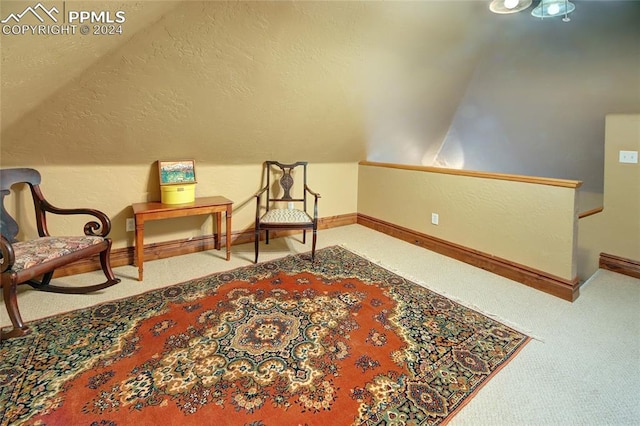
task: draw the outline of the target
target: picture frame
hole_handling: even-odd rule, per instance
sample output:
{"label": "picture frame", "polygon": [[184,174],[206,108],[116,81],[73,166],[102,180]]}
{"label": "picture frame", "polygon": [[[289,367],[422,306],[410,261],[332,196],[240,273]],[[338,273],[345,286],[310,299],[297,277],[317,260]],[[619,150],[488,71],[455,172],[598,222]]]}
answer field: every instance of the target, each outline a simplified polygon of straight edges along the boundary
{"label": "picture frame", "polygon": [[172,185],[193,184],[197,183],[195,171],[195,160],[182,160],[172,161],[158,160],[158,168],[160,184],[161,186],[168,185]]}

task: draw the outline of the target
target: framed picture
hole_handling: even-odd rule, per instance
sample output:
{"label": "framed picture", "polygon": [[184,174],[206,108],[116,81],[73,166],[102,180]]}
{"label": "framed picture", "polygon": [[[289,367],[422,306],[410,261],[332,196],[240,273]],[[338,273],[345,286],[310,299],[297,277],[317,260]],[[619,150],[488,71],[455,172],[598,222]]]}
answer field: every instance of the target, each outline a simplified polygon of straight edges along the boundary
{"label": "framed picture", "polygon": [[164,185],[189,184],[196,183],[195,168],[195,164],[194,160],[166,161],[159,160],[158,165],[160,182],[160,186]]}

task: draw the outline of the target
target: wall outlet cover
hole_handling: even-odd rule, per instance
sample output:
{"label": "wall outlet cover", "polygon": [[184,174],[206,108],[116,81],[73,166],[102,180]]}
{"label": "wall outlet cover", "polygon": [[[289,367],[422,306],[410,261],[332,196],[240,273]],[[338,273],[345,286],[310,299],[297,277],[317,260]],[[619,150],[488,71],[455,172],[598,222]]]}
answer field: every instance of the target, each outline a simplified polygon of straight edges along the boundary
{"label": "wall outlet cover", "polygon": [[620,152],[619,150],[619,162],[622,163],[637,164],[638,162],[638,151],[625,151],[621,150]]}

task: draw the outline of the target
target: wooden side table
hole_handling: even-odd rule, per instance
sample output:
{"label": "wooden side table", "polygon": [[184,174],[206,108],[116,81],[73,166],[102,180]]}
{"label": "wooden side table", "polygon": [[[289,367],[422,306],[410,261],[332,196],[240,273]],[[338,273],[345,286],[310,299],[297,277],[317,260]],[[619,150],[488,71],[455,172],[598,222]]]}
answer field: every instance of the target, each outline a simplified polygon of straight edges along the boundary
{"label": "wooden side table", "polygon": [[210,214],[214,214],[217,220],[216,233],[214,234],[215,248],[220,251],[221,245],[221,232],[222,221],[221,214],[225,211],[226,221],[226,261],[230,260],[231,234],[232,201],[222,196],[196,198],[193,203],[175,204],[165,204],[158,202],[136,203],[132,205],[134,213],[135,225],[135,252],[136,264],[138,267],[138,281],[143,281],[144,243],[144,225],[146,221],[188,216]]}

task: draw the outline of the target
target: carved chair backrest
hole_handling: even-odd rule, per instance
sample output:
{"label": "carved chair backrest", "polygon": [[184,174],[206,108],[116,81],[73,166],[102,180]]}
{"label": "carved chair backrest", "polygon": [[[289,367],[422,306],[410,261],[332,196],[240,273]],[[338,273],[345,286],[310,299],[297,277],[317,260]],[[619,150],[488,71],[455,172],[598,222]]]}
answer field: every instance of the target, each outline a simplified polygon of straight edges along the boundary
{"label": "carved chair backrest", "polygon": [[38,223],[38,231],[42,237],[45,230],[41,222],[44,218],[44,212],[38,213],[39,207],[44,200],[39,187],[41,180],[41,174],[36,170],[28,168],[17,168],[13,169],[0,169],[0,229],[1,235],[12,243],[17,242],[16,238],[19,231],[19,226],[15,219],[8,213],[5,207],[5,197],[11,194],[11,186],[22,183],[29,185],[34,202],[37,214],[36,215]]}
{"label": "carved chair backrest", "polygon": [[[286,202],[303,202],[303,210],[306,210],[307,193],[305,189],[307,185],[307,162],[301,161],[289,164],[281,163],[277,161],[266,161],[267,197],[268,201],[267,206],[268,211],[271,203]],[[296,191],[293,191],[294,179],[296,173],[293,171],[298,167],[302,168],[303,173],[302,180],[303,186]],[[292,196],[292,193],[297,194],[301,193],[299,197]],[[273,179],[274,188],[271,185]]]}

